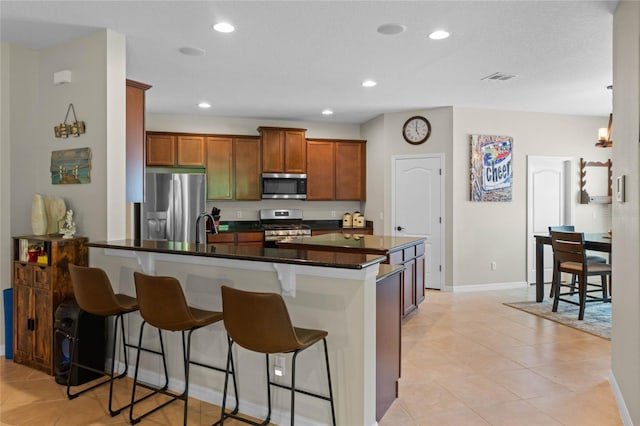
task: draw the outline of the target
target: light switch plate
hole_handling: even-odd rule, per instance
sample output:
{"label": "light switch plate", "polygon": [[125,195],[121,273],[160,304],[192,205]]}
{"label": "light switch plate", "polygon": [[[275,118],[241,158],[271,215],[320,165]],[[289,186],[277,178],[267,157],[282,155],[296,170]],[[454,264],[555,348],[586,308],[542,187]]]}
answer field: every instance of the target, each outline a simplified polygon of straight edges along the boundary
{"label": "light switch plate", "polygon": [[616,200],[619,202],[624,202],[626,201],[625,190],[625,182],[626,178],[625,175],[622,175],[617,177],[616,182]]}

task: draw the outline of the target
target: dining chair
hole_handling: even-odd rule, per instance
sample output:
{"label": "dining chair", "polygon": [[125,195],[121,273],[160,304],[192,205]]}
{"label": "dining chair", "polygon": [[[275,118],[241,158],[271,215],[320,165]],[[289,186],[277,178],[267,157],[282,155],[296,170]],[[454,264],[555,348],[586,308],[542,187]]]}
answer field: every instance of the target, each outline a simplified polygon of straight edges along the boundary
{"label": "dining chair", "polygon": [[[583,321],[586,303],[594,301],[608,302],[610,299],[607,294],[607,277],[611,278],[611,265],[606,263],[588,263],[584,241],[584,233],[572,232],[551,231],[551,235],[554,260],[553,276],[552,283],[554,298],[552,311],[557,312],[559,301],[561,301],[579,306],[579,312],[578,319]],[[574,299],[564,298],[564,296],[571,296],[575,294],[575,290],[571,284],[563,284],[559,278],[562,271],[577,276],[579,299],[577,303]],[[601,284],[589,283],[587,278],[598,274],[601,278]],[[570,287],[571,291],[564,293],[560,292],[562,287]],[[593,292],[601,292],[601,297],[593,296]]]}
{"label": "dining chair", "polygon": [[[571,232],[575,232],[575,226],[571,225],[559,225],[555,226],[548,226],[549,234],[552,231]],[[603,256],[592,254],[591,252],[587,252],[587,263],[607,263],[607,259]],[[572,275],[571,279],[571,283],[572,291],[575,291],[575,287],[577,275]],[[554,287],[551,286],[549,297],[553,298]]]}

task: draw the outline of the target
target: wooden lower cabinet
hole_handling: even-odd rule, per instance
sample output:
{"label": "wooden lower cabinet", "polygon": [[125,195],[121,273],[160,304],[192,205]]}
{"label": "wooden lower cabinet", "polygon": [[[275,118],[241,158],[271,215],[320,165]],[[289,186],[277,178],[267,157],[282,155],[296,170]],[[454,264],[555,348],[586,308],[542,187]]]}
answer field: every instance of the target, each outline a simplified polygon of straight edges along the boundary
{"label": "wooden lower cabinet", "polygon": [[377,280],[376,287],[376,421],[380,420],[398,395],[398,382],[401,374],[401,318],[400,309],[401,303],[400,299],[401,272],[392,272],[397,266],[381,264],[379,273],[384,275]]}
{"label": "wooden lower cabinet", "polygon": [[[14,361],[40,370],[52,375],[54,371],[53,359],[54,323],[55,311],[63,300],[74,295],[67,265],[71,263],[82,265],[88,265],[87,238],[64,239],[59,237],[24,236],[14,238],[13,274],[14,304]],[[43,245],[48,260],[46,264],[26,262],[20,255],[20,240],[26,240],[31,244]]]}
{"label": "wooden lower cabinet", "polygon": [[216,234],[208,234],[207,241],[209,244],[222,245],[251,246],[263,247],[264,241],[264,234],[262,231],[258,232],[224,232]]}

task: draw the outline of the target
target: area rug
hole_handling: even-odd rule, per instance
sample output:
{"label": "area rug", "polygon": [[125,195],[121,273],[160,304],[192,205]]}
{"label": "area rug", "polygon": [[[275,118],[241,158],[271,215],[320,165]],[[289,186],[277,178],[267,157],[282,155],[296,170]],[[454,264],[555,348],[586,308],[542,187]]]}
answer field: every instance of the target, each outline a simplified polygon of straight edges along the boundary
{"label": "area rug", "polygon": [[552,312],[553,299],[546,299],[540,303],[531,301],[508,303],[503,303],[507,306],[527,312],[535,315],[597,336],[606,339],[611,340],[611,303],[591,302],[586,305],[584,320],[578,320],[578,315],[579,307],[571,304],[559,302],[558,312]]}

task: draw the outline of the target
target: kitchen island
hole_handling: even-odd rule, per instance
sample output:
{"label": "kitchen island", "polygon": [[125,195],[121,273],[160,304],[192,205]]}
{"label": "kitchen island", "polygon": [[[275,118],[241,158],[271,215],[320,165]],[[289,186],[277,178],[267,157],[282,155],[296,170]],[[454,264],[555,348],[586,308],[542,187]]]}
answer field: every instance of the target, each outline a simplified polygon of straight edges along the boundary
{"label": "kitchen island", "polygon": [[401,274],[402,288],[402,305],[401,310],[403,317],[415,310],[425,297],[425,238],[370,235],[333,233],[323,235],[301,238],[296,238],[286,241],[280,242],[278,246],[283,248],[305,250],[318,250],[341,254],[332,256],[335,261],[342,256],[356,253],[385,256],[385,263],[396,265],[404,265],[405,269]]}
{"label": "kitchen island", "polygon": [[[377,293],[379,265],[386,257],[375,254],[352,253],[328,258],[325,251],[263,248],[250,246],[225,246],[148,241],[121,240],[90,243],[90,265],[102,268],[107,272],[116,291],[135,296],[133,272],[139,270],[152,274],[174,276],[180,280],[189,303],[196,307],[213,310],[222,310],[220,287],[226,285],[245,290],[277,292],[283,295],[293,322],[298,327],[327,329],[330,360],[338,424],[376,425],[376,374]],[[241,412],[258,417],[266,415],[264,358],[236,347]],[[222,323],[196,331],[193,338],[192,355],[194,359],[224,367],[226,358],[226,335]],[[301,388],[324,392],[326,385],[321,350],[311,348],[299,357],[296,382]],[[219,405],[222,399],[223,375],[201,370],[190,382],[190,394],[199,399]],[[325,402],[299,395],[296,399],[296,421],[303,424],[330,424],[330,412]],[[180,342],[176,332],[168,336],[170,387],[179,390],[183,388]],[[289,423],[288,392],[272,388],[274,407],[272,421],[279,424]],[[141,361],[141,377],[144,382],[158,383],[160,378],[157,360],[145,359]],[[128,337],[135,342],[141,320],[140,316],[132,315],[127,325]],[[398,277],[399,269],[390,270],[385,267],[380,277],[386,288],[393,277]],[[285,372],[291,371],[290,357],[287,356]],[[288,384],[291,378],[288,374],[280,380]]]}

